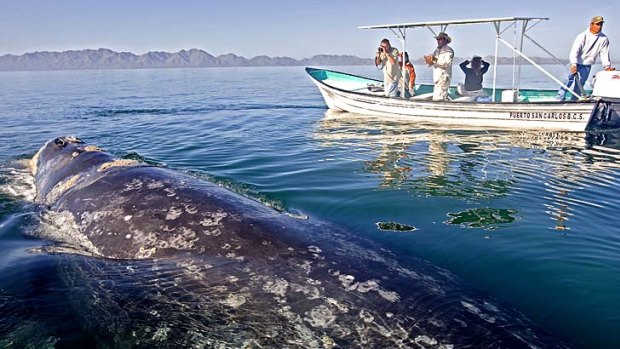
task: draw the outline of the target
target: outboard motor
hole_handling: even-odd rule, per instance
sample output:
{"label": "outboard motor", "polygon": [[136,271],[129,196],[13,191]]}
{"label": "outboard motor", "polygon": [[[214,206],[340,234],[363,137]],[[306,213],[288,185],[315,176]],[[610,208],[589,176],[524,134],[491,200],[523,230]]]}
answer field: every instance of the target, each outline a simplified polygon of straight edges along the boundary
{"label": "outboard motor", "polygon": [[591,130],[615,128],[620,128],[620,71],[599,71],[594,78],[594,88],[591,96],[598,101],[592,111],[586,130]]}
{"label": "outboard motor", "polygon": [[620,71],[599,71],[595,76],[593,85],[594,87],[592,94],[593,97],[598,97],[612,99],[616,99],[616,101],[620,101]]}

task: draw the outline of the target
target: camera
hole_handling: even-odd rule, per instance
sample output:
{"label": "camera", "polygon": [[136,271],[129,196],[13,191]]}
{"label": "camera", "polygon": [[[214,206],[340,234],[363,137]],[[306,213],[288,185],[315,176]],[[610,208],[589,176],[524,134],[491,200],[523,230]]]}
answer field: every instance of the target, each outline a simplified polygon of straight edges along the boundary
{"label": "camera", "polygon": [[383,52],[383,48],[382,47],[378,47],[377,52],[379,53]]}

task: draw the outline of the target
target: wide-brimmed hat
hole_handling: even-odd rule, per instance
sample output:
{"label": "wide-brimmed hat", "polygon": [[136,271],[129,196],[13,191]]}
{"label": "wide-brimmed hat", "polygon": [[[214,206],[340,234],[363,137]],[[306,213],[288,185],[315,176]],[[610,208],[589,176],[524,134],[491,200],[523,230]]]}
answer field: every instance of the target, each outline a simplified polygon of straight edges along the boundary
{"label": "wide-brimmed hat", "polygon": [[450,37],[447,33],[443,32],[441,32],[434,38],[438,39],[440,38],[444,38],[448,41],[446,42],[449,43],[451,42],[451,38]]}
{"label": "wide-brimmed hat", "polygon": [[590,23],[593,24],[604,23],[604,18],[601,16],[596,16],[592,18]]}

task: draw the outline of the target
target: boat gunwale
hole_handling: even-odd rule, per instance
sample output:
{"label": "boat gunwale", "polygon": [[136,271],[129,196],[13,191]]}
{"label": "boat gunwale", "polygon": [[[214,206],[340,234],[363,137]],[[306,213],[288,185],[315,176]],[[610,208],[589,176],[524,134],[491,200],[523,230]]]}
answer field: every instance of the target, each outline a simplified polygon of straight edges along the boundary
{"label": "boat gunwale", "polygon": [[[576,112],[581,113],[586,112],[590,112],[593,107],[590,103],[578,103],[569,104],[570,110],[558,110],[558,104],[559,103],[519,103],[515,102],[511,103],[502,102],[492,103],[487,102],[445,101],[418,100],[404,99],[373,95],[340,89],[331,86],[327,84],[322,84],[326,90],[332,89],[331,93],[335,93],[343,98],[362,103],[369,103],[389,107],[413,109],[417,108],[450,111],[460,111],[468,107],[477,106],[479,111],[488,112],[506,111],[511,112],[534,112],[529,109],[550,109],[549,112]],[[377,97],[383,98],[382,100],[376,103],[371,102]],[[565,103],[559,105],[567,105]]]}
{"label": "boat gunwale", "polygon": [[383,95],[375,95],[366,93],[343,89],[326,83],[322,80],[318,79],[311,74],[310,71],[323,71],[330,72],[377,82],[381,82],[380,80],[344,72],[334,70],[309,67],[305,67],[305,71],[313,80],[318,82],[325,86],[338,91],[376,98],[382,98],[386,100],[397,100],[408,103],[414,102],[419,103],[439,105],[462,104],[466,104],[471,105],[475,104],[488,105],[537,105],[541,106],[558,105],[592,105],[596,103],[596,100],[556,101],[528,101],[506,102],[497,101],[485,102],[460,101],[456,100],[444,101],[418,100],[395,97],[390,97]]}

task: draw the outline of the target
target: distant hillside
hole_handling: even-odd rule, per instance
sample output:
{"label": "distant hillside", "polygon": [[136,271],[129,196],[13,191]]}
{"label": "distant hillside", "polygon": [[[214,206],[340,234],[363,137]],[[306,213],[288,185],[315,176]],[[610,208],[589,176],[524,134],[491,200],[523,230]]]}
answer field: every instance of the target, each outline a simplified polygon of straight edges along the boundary
{"label": "distant hillside", "polygon": [[345,55],[319,55],[309,58],[298,60],[288,57],[278,57],[258,56],[248,59],[231,53],[216,57],[202,50],[197,49],[183,50],[175,53],[161,52],[149,52],[139,55],[128,52],[117,52],[104,48],[96,50],[88,49],[75,51],[53,52],[37,52],[20,55],[6,55],[0,56],[0,71],[23,70],[72,70],[95,69],[135,69],[158,68],[207,67],[241,67],[264,66],[290,66],[313,65],[372,65],[374,60]]}
{"label": "distant hillside", "polygon": [[[11,54],[0,56],[0,71],[29,70],[75,70],[98,69],[137,69],[160,68],[207,67],[246,67],[269,66],[327,66],[350,65],[374,65],[372,58],[361,58],[350,55],[317,55],[299,60],[288,57],[278,57],[258,56],[248,59],[231,53],[216,57],[202,50],[197,49],[183,50],[173,53],[154,51],[139,55],[129,52],[116,52],[109,49],[101,48],[96,50],[89,49],[58,52],[50,52],[46,51],[12,55]],[[512,64],[512,58],[499,57],[499,64]],[[541,64],[555,63],[536,58],[537,62]],[[421,59],[413,62],[419,64],[423,64]],[[459,63],[463,59],[456,58],[455,62]],[[492,62],[492,56],[484,58]]]}

